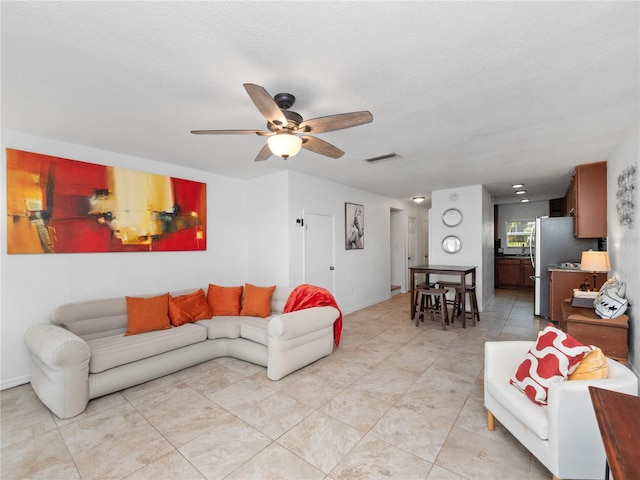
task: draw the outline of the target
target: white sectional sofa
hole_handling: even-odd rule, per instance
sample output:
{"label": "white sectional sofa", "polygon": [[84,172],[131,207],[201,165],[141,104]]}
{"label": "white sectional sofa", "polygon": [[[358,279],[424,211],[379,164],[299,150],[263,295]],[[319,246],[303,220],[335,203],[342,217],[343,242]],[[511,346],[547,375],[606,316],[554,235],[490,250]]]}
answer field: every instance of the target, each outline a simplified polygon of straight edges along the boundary
{"label": "white sectional sofa", "polygon": [[[127,322],[127,305],[125,297],[80,302],[63,305],[55,309],[51,315],[52,323],[33,326],[25,333],[26,343],[32,354],[31,383],[34,390],[45,405],[60,418],[68,418],[80,414],[92,399],[160,377],[193,365],[219,357],[229,356],[267,367],[268,379],[278,380],[290,373],[332,353],[334,345],[333,325],[340,314],[339,310],[330,306],[315,307],[283,314],[281,313],[291,290],[277,287],[271,301],[272,316],[268,318],[241,316],[219,316],[167,329],[126,336]],[[170,292],[172,296],[193,292],[198,289]]]}

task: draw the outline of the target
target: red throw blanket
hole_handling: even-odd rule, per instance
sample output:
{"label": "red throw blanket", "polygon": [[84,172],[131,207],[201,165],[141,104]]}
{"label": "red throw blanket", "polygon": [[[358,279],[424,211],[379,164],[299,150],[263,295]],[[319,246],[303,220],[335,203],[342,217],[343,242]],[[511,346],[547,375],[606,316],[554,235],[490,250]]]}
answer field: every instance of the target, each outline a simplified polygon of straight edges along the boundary
{"label": "red throw blanket", "polygon": [[339,345],[342,327],[342,314],[334,298],[330,292],[323,288],[308,284],[302,284],[295,288],[290,294],[284,308],[283,313],[301,310],[313,307],[324,306],[331,306],[336,308],[339,312],[339,316],[334,323],[334,341],[336,346]]}

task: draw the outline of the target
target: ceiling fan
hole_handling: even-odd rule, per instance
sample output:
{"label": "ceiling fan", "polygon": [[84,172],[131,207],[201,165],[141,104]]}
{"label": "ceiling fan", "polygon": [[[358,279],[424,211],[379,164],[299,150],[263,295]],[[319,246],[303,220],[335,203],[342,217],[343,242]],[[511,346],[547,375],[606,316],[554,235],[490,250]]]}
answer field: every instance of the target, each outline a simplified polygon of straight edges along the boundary
{"label": "ceiling fan", "polygon": [[267,121],[267,130],[191,130],[192,134],[232,135],[253,134],[269,137],[266,144],[257,155],[254,161],[264,161],[272,155],[276,155],[286,159],[298,153],[303,148],[322,155],[337,159],[344,155],[344,151],[323,140],[308,134],[328,132],[352,127],[372,122],[373,118],[369,111],[361,111],[325,116],[304,121],[298,113],[287,110],[295,103],[295,97],[287,93],[280,93],[272,97],[262,86],[246,83],[244,87],[253,102]]}

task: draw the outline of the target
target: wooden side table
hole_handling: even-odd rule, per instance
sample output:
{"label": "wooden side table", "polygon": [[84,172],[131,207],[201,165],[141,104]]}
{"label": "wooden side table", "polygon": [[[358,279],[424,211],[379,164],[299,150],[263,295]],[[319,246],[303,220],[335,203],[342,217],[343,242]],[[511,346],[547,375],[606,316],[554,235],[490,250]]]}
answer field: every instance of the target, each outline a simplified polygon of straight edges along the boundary
{"label": "wooden side table", "polygon": [[640,437],[640,397],[589,386],[589,390],[606,454],[607,461],[605,479],[609,480],[609,467],[615,479],[635,479],[640,478],[640,457],[637,450]]}
{"label": "wooden side table", "polygon": [[605,356],[626,364],[628,359],[628,315],[624,315],[611,319],[604,319],[599,317],[592,308],[575,307],[571,305],[571,299],[565,299],[562,305],[563,321],[559,327],[584,344],[598,346]]}

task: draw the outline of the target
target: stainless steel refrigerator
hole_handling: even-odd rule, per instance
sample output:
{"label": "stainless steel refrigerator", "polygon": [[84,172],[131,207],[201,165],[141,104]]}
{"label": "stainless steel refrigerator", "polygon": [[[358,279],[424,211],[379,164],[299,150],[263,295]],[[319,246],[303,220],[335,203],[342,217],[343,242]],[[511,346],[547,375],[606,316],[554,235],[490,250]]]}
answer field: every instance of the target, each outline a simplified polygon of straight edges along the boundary
{"label": "stainless steel refrigerator", "polygon": [[575,263],[580,263],[582,252],[590,249],[598,251],[598,239],[582,239],[574,237],[574,226],[573,217],[538,217],[536,221],[530,244],[530,256],[535,272],[535,291],[534,314],[548,318],[550,314],[550,287],[548,267],[552,265],[556,266],[566,262]]}

